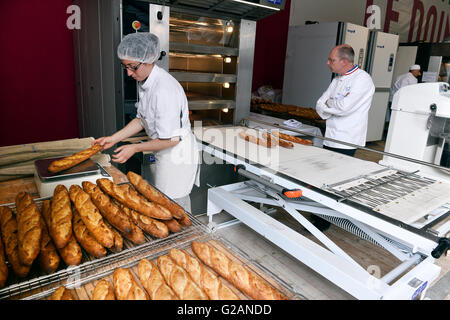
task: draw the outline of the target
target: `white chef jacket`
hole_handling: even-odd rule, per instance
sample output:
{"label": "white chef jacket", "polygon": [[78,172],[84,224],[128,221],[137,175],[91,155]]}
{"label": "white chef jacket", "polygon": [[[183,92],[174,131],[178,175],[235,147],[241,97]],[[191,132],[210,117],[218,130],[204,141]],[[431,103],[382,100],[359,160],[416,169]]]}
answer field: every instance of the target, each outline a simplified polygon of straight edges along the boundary
{"label": "white chef jacket", "polygon": [[410,72],[407,73],[399,76],[396,80],[392,86],[390,90],[389,102],[392,102],[394,94],[401,88],[405,86],[410,85],[416,84],[418,83],[418,79]]}
{"label": "white chef jacket", "polygon": [[176,146],[155,152],[155,163],[150,165],[150,171],[152,175],[151,183],[168,196],[173,199],[185,197],[191,192],[194,182],[198,185],[199,173],[199,151],[195,136],[192,132],[190,124],[187,98],[182,87],[178,81],[166,71],[155,64],[152,71],[147,79],[139,84],[139,102],[137,108],[137,117],[141,122],[148,136],[152,139],[169,139],[175,137],[180,137],[180,141]]}
{"label": "white chef jacket", "polygon": [[[321,118],[326,120],[326,128],[325,137],[365,147],[368,121],[368,115],[375,89],[373,82],[369,74],[355,66],[344,75],[335,77],[332,81],[328,88],[322,95],[317,102],[316,109]],[[325,140],[324,145],[329,147],[345,149],[355,149],[350,146],[340,144]]]}

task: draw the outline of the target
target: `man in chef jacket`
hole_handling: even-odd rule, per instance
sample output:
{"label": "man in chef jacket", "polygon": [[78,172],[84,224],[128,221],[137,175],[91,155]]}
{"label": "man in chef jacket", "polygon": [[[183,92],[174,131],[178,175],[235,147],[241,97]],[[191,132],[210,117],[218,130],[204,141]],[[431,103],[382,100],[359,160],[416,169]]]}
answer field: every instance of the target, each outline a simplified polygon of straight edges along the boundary
{"label": "man in chef jacket", "polygon": [[391,107],[394,94],[401,88],[405,86],[410,85],[416,84],[418,83],[418,79],[417,79],[421,74],[420,69],[421,71],[421,69],[420,65],[413,65],[409,67],[409,72],[405,74],[398,76],[396,80],[393,84],[390,90],[390,92],[388,108],[386,115],[386,122],[389,122],[390,119]]}
{"label": "man in chef jacket", "polygon": [[[326,128],[325,137],[360,146],[365,146],[368,121],[368,115],[375,89],[372,79],[369,74],[362,70],[356,65],[354,65],[354,49],[350,46],[345,44],[334,47],[331,51],[328,58],[327,64],[331,71],[337,74],[327,89],[318,100],[316,106],[316,110],[322,119],[326,119]],[[354,156],[357,147],[342,144],[335,142],[324,140],[323,148],[336,152],[350,156]],[[313,215],[312,222],[319,230],[324,231],[328,229],[330,225],[328,221]]]}
{"label": "man in chef jacket", "polygon": [[[328,88],[322,95],[317,102],[316,109],[321,118],[326,120],[326,128],[325,137],[341,141],[360,146],[365,146],[368,121],[368,114],[369,110],[375,90],[374,84],[369,74],[354,64],[354,50],[350,45],[344,44],[336,46],[332,49],[327,60],[327,64],[331,71],[338,74],[332,81]],[[356,147],[337,143],[332,141],[324,140],[324,148],[354,157]]]}

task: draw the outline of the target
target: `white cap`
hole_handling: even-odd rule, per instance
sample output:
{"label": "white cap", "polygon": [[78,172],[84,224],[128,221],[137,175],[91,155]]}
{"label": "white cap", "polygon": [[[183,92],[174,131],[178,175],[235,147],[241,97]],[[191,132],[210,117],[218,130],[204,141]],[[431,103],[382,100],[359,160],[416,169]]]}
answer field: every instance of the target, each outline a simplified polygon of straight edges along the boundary
{"label": "white cap", "polygon": [[421,70],[420,65],[415,64],[415,65],[410,66],[409,70],[411,71],[414,70],[420,70],[420,68]]}

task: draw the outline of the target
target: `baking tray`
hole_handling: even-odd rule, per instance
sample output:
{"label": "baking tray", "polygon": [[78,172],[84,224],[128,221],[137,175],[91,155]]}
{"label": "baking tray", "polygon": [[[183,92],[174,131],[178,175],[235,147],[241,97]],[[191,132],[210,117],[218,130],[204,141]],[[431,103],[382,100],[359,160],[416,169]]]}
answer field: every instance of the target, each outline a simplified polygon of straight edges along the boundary
{"label": "baking tray", "polygon": [[[58,287],[63,286],[69,289],[73,289],[76,297],[81,300],[90,300],[94,289],[97,282],[104,278],[112,284],[112,274],[116,268],[127,268],[132,272],[135,279],[142,288],[137,271],[137,266],[141,259],[146,259],[151,260],[156,263],[155,259],[160,256],[168,253],[170,249],[175,248],[183,250],[195,257],[196,257],[191,248],[191,241],[197,241],[206,242],[213,247],[222,251],[231,259],[244,265],[286,296],[289,300],[308,300],[304,296],[294,291],[294,289],[277,276],[254,260],[253,260],[244,252],[222,237],[211,233],[203,233],[190,238],[179,238],[171,242],[171,246],[160,243],[148,248],[131,259],[127,260],[116,261],[112,267],[104,270],[99,269],[94,273],[83,273],[66,281],[62,281],[53,284],[51,288],[46,288],[40,292],[33,294],[22,299],[27,300],[47,300]],[[222,279],[238,296],[241,300],[249,300],[250,298],[236,288],[230,283],[222,278]],[[210,270],[217,276],[221,278],[216,272],[207,267]]]}
{"label": "baking tray", "polygon": [[90,159],[88,159],[71,168],[56,173],[52,173],[48,171],[48,167],[53,161],[58,160],[65,157],[59,157],[57,158],[52,158],[35,160],[34,163],[37,173],[39,177],[42,181],[54,180],[64,178],[70,178],[100,173],[100,168],[95,162]]}
{"label": "baking tray", "polygon": [[[185,211],[191,220],[193,225],[187,227],[183,226],[183,230],[176,233],[170,233],[168,237],[164,238],[155,238],[149,235],[144,230],[143,232],[147,241],[140,245],[136,245],[123,236],[123,251],[116,253],[109,251],[105,257],[97,258],[89,254],[81,247],[83,254],[81,264],[76,266],[67,266],[61,258],[60,267],[53,273],[46,275],[40,270],[37,257],[28,275],[24,278],[17,277],[12,270],[7,260],[8,272],[8,278],[4,288],[0,289],[0,300],[7,299],[22,299],[27,296],[31,295],[63,282],[74,278],[78,279],[82,275],[96,274],[97,272],[112,269],[117,264],[124,260],[129,261],[141,256],[143,252],[151,251],[153,247],[164,248],[169,247],[176,243],[181,243],[206,232],[207,227],[190,213]],[[35,199],[34,200],[40,210],[44,201],[52,197],[43,198]],[[10,207],[16,214],[15,203],[2,205]]]}

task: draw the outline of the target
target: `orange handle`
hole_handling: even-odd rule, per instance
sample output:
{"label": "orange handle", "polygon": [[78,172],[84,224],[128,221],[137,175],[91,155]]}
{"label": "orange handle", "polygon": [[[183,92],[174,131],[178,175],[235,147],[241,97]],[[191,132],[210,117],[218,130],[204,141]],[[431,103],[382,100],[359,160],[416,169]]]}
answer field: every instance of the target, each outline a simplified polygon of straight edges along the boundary
{"label": "orange handle", "polygon": [[302,190],[300,189],[298,190],[290,190],[283,192],[284,195],[289,198],[297,198],[302,196]]}

